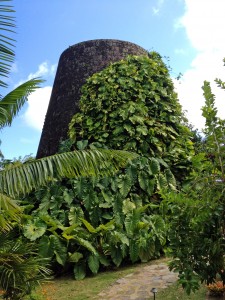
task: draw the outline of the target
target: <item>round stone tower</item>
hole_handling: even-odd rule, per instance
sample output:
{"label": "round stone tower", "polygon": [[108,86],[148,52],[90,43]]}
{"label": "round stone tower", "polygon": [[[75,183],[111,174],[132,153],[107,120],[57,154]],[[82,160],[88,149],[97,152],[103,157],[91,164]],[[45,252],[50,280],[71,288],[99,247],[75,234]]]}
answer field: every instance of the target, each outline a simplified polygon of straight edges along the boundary
{"label": "round stone tower", "polygon": [[147,55],[147,51],[139,46],[130,42],[108,39],[102,39],[98,40],[92,40],[76,44],[71,46],[62,53],[60,57],[51,96],[40,141],[37,154],[37,158],[45,157],[54,154],[58,151],[59,141],[67,139],[68,125],[72,117],[79,109],[78,105],[80,96],[80,90],[86,79],[95,73],[101,71],[111,63],[122,60],[128,55]]}

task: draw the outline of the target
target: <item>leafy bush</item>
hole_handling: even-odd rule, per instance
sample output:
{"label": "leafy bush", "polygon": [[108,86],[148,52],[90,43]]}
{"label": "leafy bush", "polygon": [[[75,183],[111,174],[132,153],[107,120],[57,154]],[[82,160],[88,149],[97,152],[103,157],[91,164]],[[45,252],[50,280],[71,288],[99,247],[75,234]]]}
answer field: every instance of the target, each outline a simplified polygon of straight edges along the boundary
{"label": "leafy bush", "polygon": [[85,178],[60,182],[40,190],[32,197],[34,207],[31,211],[31,217],[24,222],[23,231],[25,236],[31,240],[35,239],[39,246],[41,255],[52,259],[54,271],[59,273],[73,269],[76,279],[81,279],[89,272],[95,274],[100,269],[120,265],[128,262],[147,261],[160,255],[166,242],[167,229],[158,207],[160,190],[176,190],[176,180],[171,171],[172,169],[180,183],[188,173],[191,165],[189,159],[193,151],[191,131],[184,124],[184,118],[167,68],[158,53],[152,52],[147,56],[129,56],[124,60],[113,64],[101,72],[93,75],[82,88],[82,96],[80,100],[80,112],[74,116],[71,122],[69,131],[71,139],[62,143],[60,152],[68,151],[72,148],[82,150],[86,149],[107,148],[131,150],[142,155],[127,165],[126,169],[111,177],[89,179]]}
{"label": "leafy bush", "polygon": [[[123,173],[113,177],[72,179],[63,183],[56,182],[55,184],[37,191],[33,197],[34,206],[31,213],[24,222],[23,233],[28,239],[36,241],[39,245],[41,255],[52,259],[54,271],[61,273],[73,269],[76,279],[81,279],[90,272],[94,274],[101,269],[120,265],[128,262],[145,261],[160,256],[166,241],[166,228],[165,223],[158,212],[158,205],[150,202],[150,198],[161,186],[174,188],[175,179],[167,168],[165,172],[159,173],[161,164],[155,159],[149,159],[142,157],[131,163]],[[29,199],[28,210],[30,207],[31,199]]]}
{"label": "leafy bush", "polygon": [[[205,152],[199,154],[192,159],[194,167],[190,175],[189,181],[179,193],[174,193],[164,194],[165,199],[160,206],[166,216],[169,226],[170,253],[174,258],[171,264],[171,268],[179,272],[180,282],[188,293],[199,288],[199,283],[204,281],[208,284],[214,282],[218,274],[225,283],[224,262],[224,253],[225,249],[224,236],[225,228],[224,224],[225,200],[224,194],[225,188],[224,160],[225,156],[225,121],[221,119],[217,116],[217,109],[215,106],[215,97],[212,92],[209,82],[204,82],[203,88],[205,100],[205,106],[201,109],[206,120],[204,147]],[[220,80],[215,80],[220,87],[224,89],[225,84]]]}

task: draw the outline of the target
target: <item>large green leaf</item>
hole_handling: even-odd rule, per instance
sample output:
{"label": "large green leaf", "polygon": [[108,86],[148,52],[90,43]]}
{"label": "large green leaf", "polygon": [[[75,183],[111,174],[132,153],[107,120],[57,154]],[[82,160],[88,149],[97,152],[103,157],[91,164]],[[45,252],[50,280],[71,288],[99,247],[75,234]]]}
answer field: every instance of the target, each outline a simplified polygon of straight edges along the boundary
{"label": "large green leaf", "polygon": [[47,228],[47,227],[46,223],[38,218],[35,219],[27,221],[25,225],[23,225],[23,232],[24,236],[28,238],[29,240],[33,241],[42,236],[45,232]]}
{"label": "large green leaf", "polygon": [[152,172],[153,175],[155,175],[159,173],[160,169],[160,165],[157,159],[153,158],[151,158],[150,161],[150,168]]}
{"label": "large green leaf", "polygon": [[114,264],[118,267],[119,267],[123,259],[123,257],[121,249],[118,247],[116,247],[112,245],[110,248],[111,253],[111,257]]}
{"label": "large green leaf", "polygon": [[139,247],[137,243],[137,240],[131,239],[130,242],[129,248],[129,252],[130,258],[133,263],[137,261],[139,258]]}
{"label": "large green leaf", "polygon": [[75,252],[69,255],[69,261],[71,262],[75,262],[76,263],[81,259],[83,258],[83,254],[79,252]]}
{"label": "large green leaf", "polygon": [[68,214],[69,224],[72,225],[76,224],[79,225],[83,222],[81,220],[84,216],[84,215],[83,211],[80,206],[74,207],[76,206],[72,206],[70,209]]}
{"label": "large green leaf", "polygon": [[77,242],[79,244],[90,251],[92,254],[97,255],[97,251],[96,250],[90,242],[80,237],[76,236],[75,239]]}
{"label": "large green leaf", "polygon": [[63,198],[68,205],[71,205],[72,201],[73,203],[74,195],[72,190],[68,191],[66,188],[63,192]]}
{"label": "large green leaf", "polygon": [[39,241],[38,248],[39,246],[39,255],[42,257],[48,258],[49,256],[51,259],[54,253],[54,250],[50,241],[49,237],[45,235],[44,236],[43,235]]}
{"label": "large green leaf", "polygon": [[150,179],[149,175],[148,173],[144,171],[140,171],[138,174],[138,181],[140,185],[141,188],[148,193],[149,197],[150,196],[153,194],[155,186],[155,178]]}
{"label": "large green leaf", "polygon": [[128,199],[127,199],[123,201],[123,212],[125,215],[133,211],[136,207],[136,205]]}
{"label": "large green leaf", "polygon": [[99,269],[99,257],[95,255],[89,255],[88,260],[88,265],[93,274],[97,274]]}
{"label": "large green leaf", "polygon": [[131,188],[132,184],[132,180],[131,180],[130,176],[126,175],[124,175],[121,179],[118,184],[118,186],[120,190],[121,195],[125,198],[129,192]]}
{"label": "large green leaf", "polygon": [[87,220],[83,219],[82,220],[83,223],[90,233],[96,233],[96,230]]}
{"label": "large green leaf", "polygon": [[52,235],[49,237],[51,245],[49,246],[54,250],[55,258],[56,256],[56,260],[60,265],[64,266],[66,262],[68,253],[67,254],[67,249],[58,237],[54,235]]}
{"label": "large green leaf", "polygon": [[168,186],[168,184],[166,178],[163,174],[159,174],[157,180],[157,188],[160,190],[166,189]]}
{"label": "large green leaf", "polygon": [[74,275],[76,280],[81,280],[85,278],[86,274],[86,270],[85,263],[77,263],[74,267]]}
{"label": "large green leaf", "polygon": [[168,185],[171,189],[176,190],[176,180],[174,176],[170,170],[171,169],[166,169],[165,171],[165,175]]}
{"label": "large green leaf", "polygon": [[148,243],[148,244],[147,248],[144,248],[140,247],[139,252],[139,256],[141,260],[141,262],[146,262],[148,261],[154,257],[155,249],[155,244],[153,240],[152,242]]}

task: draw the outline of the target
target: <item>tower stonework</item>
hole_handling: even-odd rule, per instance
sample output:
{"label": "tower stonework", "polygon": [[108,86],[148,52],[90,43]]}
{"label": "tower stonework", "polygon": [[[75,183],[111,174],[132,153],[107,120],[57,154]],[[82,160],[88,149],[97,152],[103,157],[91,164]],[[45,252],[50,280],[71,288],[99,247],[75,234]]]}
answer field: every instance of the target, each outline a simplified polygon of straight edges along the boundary
{"label": "tower stonework", "polygon": [[67,139],[68,126],[71,119],[74,114],[79,111],[78,103],[81,95],[80,91],[87,78],[97,72],[101,71],[111,63],[122,60],[128,56],[126,55],[147,55],[147,51],[138,45],[124,41],[108,39],[101,39],[82,42],[71,46],[62,53],[60,57],[54,83],[41,137],[37,153],[37,158],[45,157],[56,153],[58,150],[60,140],[64,140]]}

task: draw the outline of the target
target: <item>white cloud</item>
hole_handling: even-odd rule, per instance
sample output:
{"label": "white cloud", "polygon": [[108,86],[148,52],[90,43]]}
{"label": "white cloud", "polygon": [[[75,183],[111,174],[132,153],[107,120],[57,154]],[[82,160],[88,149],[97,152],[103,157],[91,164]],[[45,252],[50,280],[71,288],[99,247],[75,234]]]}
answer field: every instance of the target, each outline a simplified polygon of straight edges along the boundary
{"label": "white cloud", "polygon": [[56,64],[52,65],[49,65],[49,63],[45,61],[46,62],[42,62],[38,67],[38,70],[34,73],[30,73],[27,77],[26,79],[23,79],[14,86],[16,87],[20,85],[28,80],[30,80],[34,78],[41,77],[43,78],[41,79],[47,80],[48,77],[53,77],[55,75],[56,69]]}
{"label": "white cloud", "polygon": [[48,62],[44,61],[46,62],[41,63],[38,68],[38,70],[34,73],[30,73],[28,77],[28,80],[33,78],[40,77],[53,76],[55,74],[56,66],[57,65],[53,65],[49,66]]}
{"label": "white cloud", "polygon": [[28,107],[23,117],[24,117],[26,123],[30,126],[40,131],[42,130],[45,117],[47,110],[50,97],[52,89],[53,88],[49,86],[45,86],[47,87],[37,89],[37,90],[30,95],[28,99]]}
{"label": "white cloud", "polygon": [[220,49],[225,47],[224,42],[224,29],[225,21],[224,17],[225,5],[225,0],[199,0],[195,1],[191,0],[185,0],[186,10],[185,14],[180,20],[180,24],[185,27],[187,35],[193,47],[199,51],[203,51],[213,49]]}
{"label": "white cloud", "polygon": [[157,0],[157,1],[156,5],[152,8],[153,14],[154,15],[159,15],[159,13],[163,5],[165,0]]}
{"label": "white cloud", "polygon": [[[38,89],[34,92],[28,97],[28,106],[25,112],[22,117],[25,121],[27,125],[39,131],[41,131],[43,127],[44,121],[48,106],[51,94],[52,88],[51,86],[45,86],[47,87],[40,88]],[[56,65],[49,65],[49,63],[45,61],[38,66],[38,70],[36,72],[32,73],[29,74],[26,80],[23,80],[16,85],[18,85],[22,84],[24,82],[33,78],[40,77],[44,78],[45,79],[47,77],[51,77],[55,75],[56,67]]]}
{"label": "white cloud", "polygon": [[185,29],[188,38],[191,44],[196,50],[196,56],[192,62],[190,67],[184,74],[179,84],[175,83],[181,104],[186,111],[187,109],[187,116],[190,122],[198,128],[201,129],[204,125],[204,120],[201,114],[201,108],[204,104],[203,92],[201,88],[205,79],[212,83],[213,92],[216,96],[216,105],[217,105],[220,117],[225,118],[225,96],[224,92],[217,88],[214,82],[214,78],[220,78],[225,81],[225,68],[222,61],[225,55],[225,44],[224,39],[225,17],[224,19],[225,4],[225,0],[200,0],[196,1],[190,0],[185,0],[185,14],[179,19],[179,25]]}

